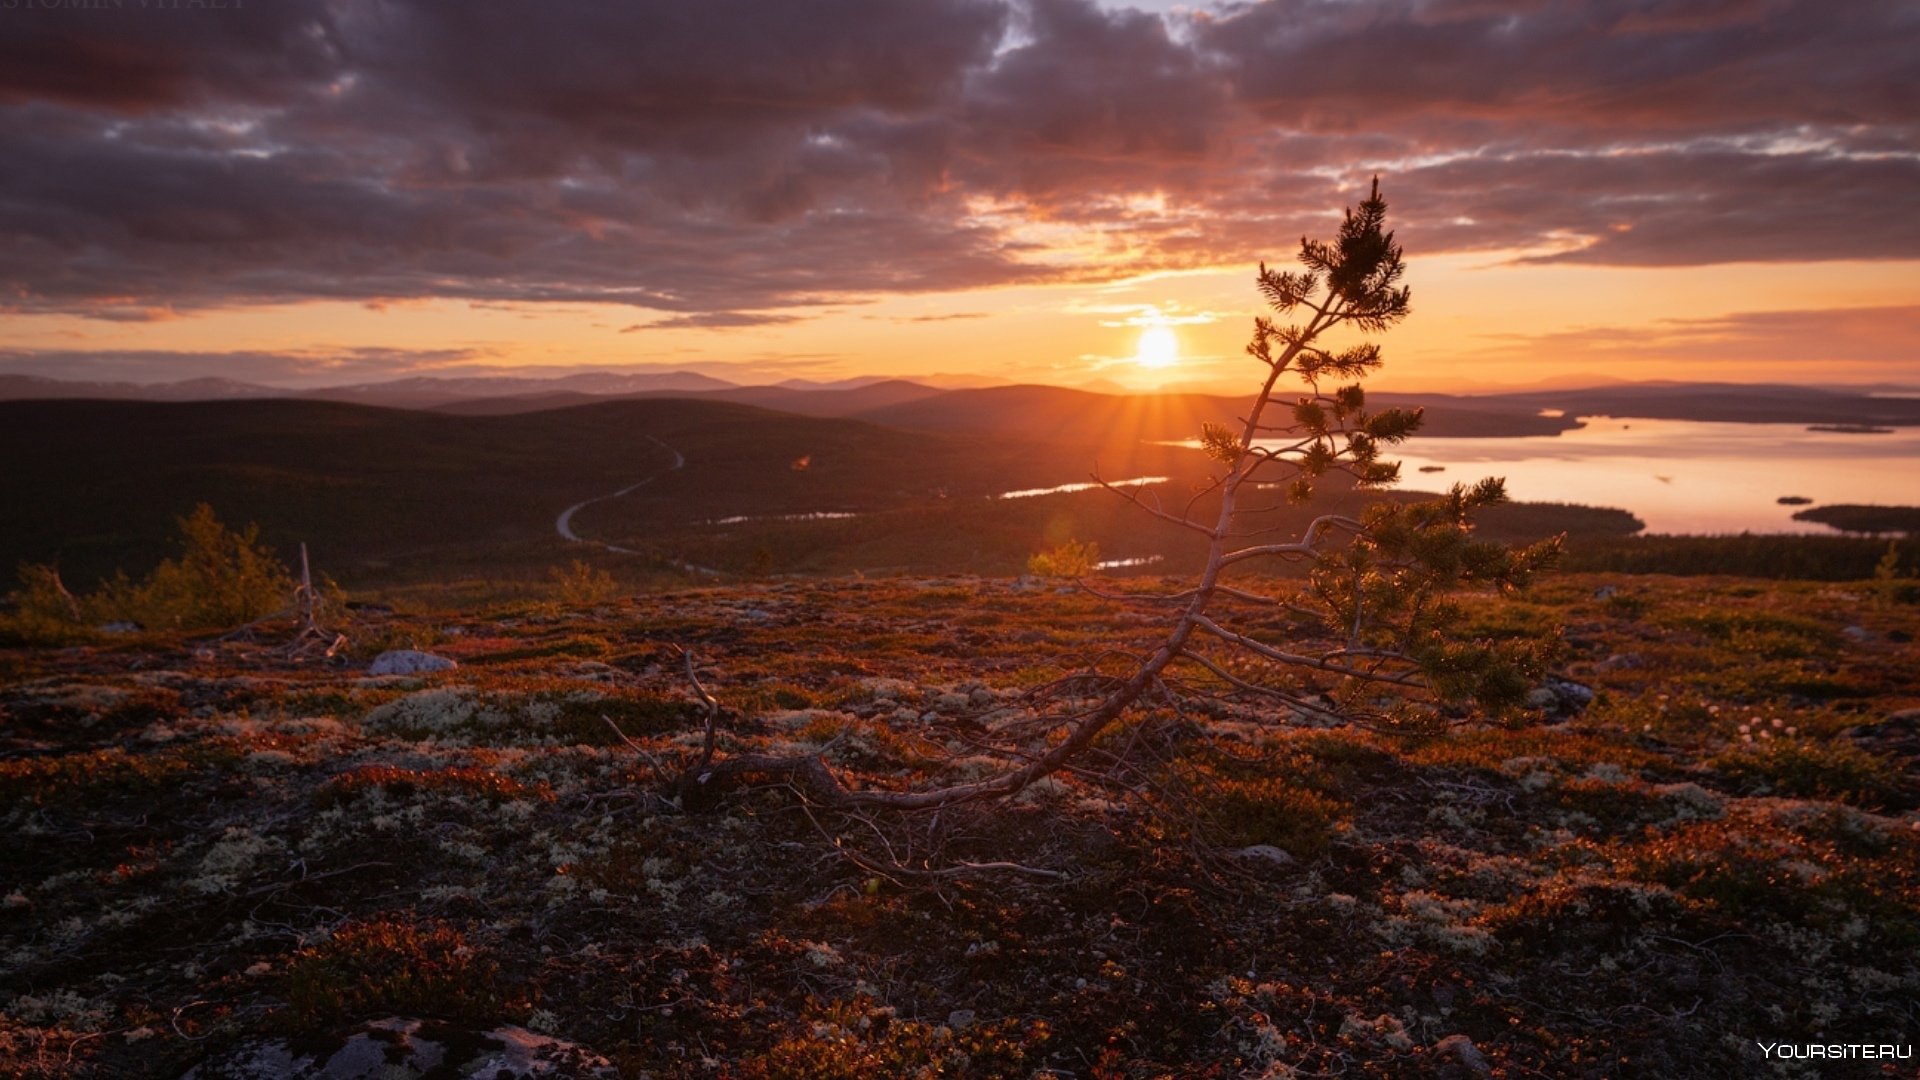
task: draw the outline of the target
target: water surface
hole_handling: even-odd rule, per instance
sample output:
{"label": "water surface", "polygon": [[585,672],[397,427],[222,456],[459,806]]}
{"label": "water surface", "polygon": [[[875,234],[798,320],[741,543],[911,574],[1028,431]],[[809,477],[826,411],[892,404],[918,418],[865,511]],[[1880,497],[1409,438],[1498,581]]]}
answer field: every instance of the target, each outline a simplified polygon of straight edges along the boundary
{"label": "water surface", "polygon": [[[1826,525],[1792,520],[1792,513],[1805,507],[1779,505],[1780,496],[1803,496],[1820,505],[1842,503],[1920,506],[1920,428],[1900,428],[1889,434],[1851,434],[1807,431],[1806,426],[1588,417],[1584,427],[1553,436],[1412,439],[1389,454],[1402,460],[1402,489],[1434,490],[1491,475],[1506,478],[1509,495],[1517,501],[1562,502],[1626,509],[1645,522],[1649,533],[1716,534],[1747,532],[1833,534]],[[1422,473],[1421,466],[1443,466],[1443,472]]]}

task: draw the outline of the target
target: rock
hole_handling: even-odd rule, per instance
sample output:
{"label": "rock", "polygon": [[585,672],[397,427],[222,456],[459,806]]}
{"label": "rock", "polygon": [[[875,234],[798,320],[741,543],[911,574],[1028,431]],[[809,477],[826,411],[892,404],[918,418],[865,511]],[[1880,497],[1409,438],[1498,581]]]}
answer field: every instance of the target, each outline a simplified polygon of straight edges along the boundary
{"label": "rock", "polygon": [[1920,709],[1907,709],[1892,713],[1879,723],[1860,725],[1846,729],[1843,734],[1861,748],[1874,753],[1902,758],[1911,763],[1920,763]]}
{"label": "rock", "polygon": [[429,1075],[467,1080],[523,1080],[616,1076],[609,1061],[577,1045],[508,1024],[480,1033],[440,1022],[401,1018],[370,1022],[348,1036],[317,1046],[303,1039],[297,1052],[283,1039],[252,1040],[213,1056],[185,1073],[182,1080],[385,1080]]}
{"label": "rock", "polygon": [[143,628],[139,623],[125,620],[116,620],[100,625],[97,629],[100,633],[118,635],[139,633]]}
{"label": "rock", "polygon": [[971,704],[969,697],[958,693],[948,692],[939,695],[934,704],[937,710],[945,712],[955,712],[966,710]]}
{"label": "rock", "polygon": [[972,1010],[959,1009],[951,1011],[946,1022],[947,1026],[957,1031],[970,1027],[976,1021],[976,1013]]}
{"label": "rock", "polygon": [[1492,1071],[1490,1062],[1466,1035],[1454,1034],[1442,1039],[1434,1045],[1433,1052],[1441,1058],[1451,1061],[1475,1076],[1490,1076]]}
{"label": "rock", "polygon": [[1843,637],[1854,643],[1866,643],[1872,641],[1876,636],[1872,631],[1857,625],[1851,625],[1843,628],[1840,632]]}
{"label": "rock", "polygon": [[1618,590],[1615,586],[1609,585],[1604,585],[1597,589],[1594,594],[1594,599],[1598,601],[1605,601],[1613,597],[1618,594]]}
{"label": "rock", "polygon": [[1593,669],[1596,673],[1638,669],[1645,666],[1645,661],[1641,654],[1632,652],[1612,654],[1594,664]]}
{"label": "rock", "polygon": [[583,661],[567,670],[566,677],[577,680],[595,682],[613,682],[618,680],[625,674],[620,669],[599,661]]}
{"label": "rock", "polygon": [[369,675],[407,675],[456,669],[459,665],[454,660],[434,654],[415,650],[391,650],[378,655],[368,667]]}
{"label": "rock", "polygon": [[1595,693],[1593,689],[1581,683],[1558,676],[1548,676],[1541,686],[1530,692],[1525,703],[1530,707],[1542,710],[1549,719],[1560,720],[1580,714],[1592,703]]}
{"label": "rock", "polygon": [[1284,865],[1294,862],[1293,857],[1285,851],[1275,846],[1266,844],[1257,844],[1235,850],[1233,853],[1236,857],[1250,859],[1261,859],[1277,865]]}

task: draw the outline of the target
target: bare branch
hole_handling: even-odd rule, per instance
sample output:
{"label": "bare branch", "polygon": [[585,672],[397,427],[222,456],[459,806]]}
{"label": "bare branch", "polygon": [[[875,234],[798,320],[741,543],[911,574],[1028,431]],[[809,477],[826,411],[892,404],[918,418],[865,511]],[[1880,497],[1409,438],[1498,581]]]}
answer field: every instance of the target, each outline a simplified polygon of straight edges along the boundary
{"label": "bare branch", "polygon": [[1357,520],[1340,515],[1324,515],[1317,518],[1309,525],[1301,541],[1292,544],[1262,545],[1225,553],[1219,557],[1223,566],[1265,555],[1298,554],[1316,554],[1320,531],[1329,527],[1342,528],[1357,534],[1364,532],[1365,526]]}
{"label": "bare branch", "polygon": [[1343,719],[1338,713],[1325,707],[1314,705],[1304,699],[1276,688],[1264,686],[1235,675],[1216,664],[1204,655],[1196,651],[1191,651],[1184,657],[1205,668],[1210,672],[1240,690],[1274,699],[1294,708],[1332,720]]}
{"label": "bare branch", "polygon": [[1211,538],[1214,534],[1211,528],[1182,516],[1173,515],[1147,503],[1139,497],[1138,488],[1130,490],[1119,487],[1096,476],[1092,480],[1101,487],[1120,496],[1152,516],[1200,533]]}
{"label": "bare branch", "polygon": [[693,653],[685,648],[674,646],[684,662],[685,674],[706,709],[702,756],[692,771],[704,770],[711,762],[715,751],[716,726],[721,710],[720,704],[707,690],[699,679],[695,670]]}

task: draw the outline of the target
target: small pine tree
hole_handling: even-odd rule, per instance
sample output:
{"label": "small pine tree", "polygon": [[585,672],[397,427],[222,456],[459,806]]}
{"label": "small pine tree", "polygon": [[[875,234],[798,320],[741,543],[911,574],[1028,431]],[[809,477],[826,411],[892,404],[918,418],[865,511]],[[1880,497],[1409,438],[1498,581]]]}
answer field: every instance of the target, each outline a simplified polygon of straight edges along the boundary
{"label": "small pine tree", "polygon": [[[1473,536],[1472,511],[1505,501],[1504,485],[1497,478],[1454,488],[1442,499],[1420,503],[1382,502],[1355,518],[1331,514],[1315,518],[1297,542],[1247,544],[1242,538],[1268,531],[1260,523],[1286,503],[1307,503],[1327,476],[1344,473],[1360,490],[1387,487],[1398,480],[1399,464],[1382,459],[1383,451],[1419,430],[1420,410],[1369,410],[1361,379],[1381,365],[1381,347],[1368,341],[1334,351],[1321,342],[1339,329],[1383,332],[1410,314],[1402,250],[1385,226],[1386,206],[1376,179],[1368,199],[1347,211],[1335,241],[1301,240],[1299,272],[1259,268],[1257,287],[1284,322],[1257,316],[1247,354],[1265,368],[1263,382],[1238,430],[1209,423],[1202,433],[1202,448],[1225,469],[1211,484],[1221,503],[1211,523],[1152,511],[1205,536],[1209,553],[1197,587],[1181,594],[1182,609],[1166,646],[1142,667],[1154,674],[1177,658],[1195,662],[1235,687],[1315,710],[1303,690],[1340,690],[1348,711],[1370,712],[1382,689],[1449,703],[1470,700],[1496,713],[1518,705],[1546,666],[1554,641],[1513,644],[1458,640],[1459,612],[1448,595],[1465,588],[1518,589],[1559,554],[1559,539],[1517,550]],[[1266,597],[1226,585],[1223,578],[1242,568],[1276,560],[1314,563],[1305,598]],[[1234,627],[1232,618],[1250,607],[1289,617],[1295,630],[1286,640]],[[1281,379],[1298,379],[1305,393],[1281,395]],[[1223,662],[1233,652],[1251,655],[1251,663]],[[1317,625],[1300,625],[1300,615],[1312,615]],[[1251,669],[1274,673],[1257,678],[1243,674]]]}
{"label": "small pine tree", "polygon": [[210,505],[201,502],[188,516],[177,519],[182,542],[179,558],[163,560],[142,582],[131,582],[123,572],[107,582],[91,602],[104,617],[133,620],[149,628],[205,629],[237,626],[287,608],[295,587],[290,573],[273,552],[259,542],[257,524],[236,532],[221,524]]}
{"label": "small pine tree", "polygon": [[1032,555],[1028,563],[1029,572],[1042,578],[1071,579],[1085,577],[1097,569],[1100,561],[1098,543],[1069,540],[1055,548]]}
{"label": "small pine tree", "polygon": [[562,603],[572,606],[584,606],[602,604],[616,599],[620,594],[620,585],[608,571],[596,568],[582,560],[574,559],[566,569],[555,567],[550,573],[555,584],[557,597]]}
{"label": "small pine tree", "polygon": [[1875,565],[1874,572],[1874,579],[1883,584],[1890,584],[1900,578],[1901,557],[1898,541],[1890,541],[1887,548]]}
{"label": "small pine tree", "polygon": [[[1506,498],[1501,480],[1457,487],[1437,501],[1375,505],[1357,518],[1324,513],[1296,541],[1254,542],[1276,508],[1312,499],[1318,482],[1342,472],[1364,490],[1394,483],[1399,465],[1382,460],[1383,449],[1409,437],[1422,421],[1418,410],[1369,410],[1359,379],[1380,365],[1380,346],[1365,342],[1333,352],[1321,342],[1338,329],[1383,332],[1411,310],[1400,247],[1385,227],[1386,205],[1376,180],[1369,198],[1347,212],[1334,242],[1301,240],[1300,271],[1259,270],[1258,287],[1286,324],[1259,316],[1247,353],[1266,370],[1238,430],[1209,423],[1201,446],[1224,469],[1188,506],[1213,493],[1220,502],[1211,522],[1152,506],[1137,491],[1105,485],[1146,512],[1204,537],[1208,556],[1196,584],[1175,594],[1118,596],[1169,616],[1164,637],[1122,674],[1092,673],[1062,681],[1076,688],[1101,687],[1092,705],[1066,694],[1072,711],[1015,730],[1048,732],[1044,750],[1030,743],[1019,748],[1023,764],[991,777],[924,791],[847,790],[816,757],[703,759],[681,784],[683,796],[727,776],[755,772],[786,777],[833,805],[921,809],[1012,794],[1076,761],[1143,698],[1178,694],[1168,677],[1175,665],[1190,665],[1233,692],[1259,696],[1291,707],[1277,716],[1339,712],[1395,723],[1432,719],[1437,707],[1470,700],[1495,713],[1519,703],[1545,666],[1554,642],[1519,643],[1461,639],[1451,593],[1473,587],[1517,589],[1558,554],[1558,540],[1516,550],[1474,537],[1471,512]],[[1267,560],[1313,562],[1305,597],[1268,596],[1225,578]],[[1307,391],[1284,400],[1276,391],[1283,378],[1298,379]]]}

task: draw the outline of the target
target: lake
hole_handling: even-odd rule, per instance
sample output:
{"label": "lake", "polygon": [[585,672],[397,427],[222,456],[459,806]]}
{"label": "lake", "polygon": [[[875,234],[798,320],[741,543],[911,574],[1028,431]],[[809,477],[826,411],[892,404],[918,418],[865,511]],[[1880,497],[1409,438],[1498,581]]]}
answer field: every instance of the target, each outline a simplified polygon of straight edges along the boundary
{"label": "lake", "polygon": [[[1844,503],[1920,505],[1920,428],[1900,428],[1889,434],[1816,433],[1796,424],[1752,424],[1588,417],[1584,427],[1556,435],[1509,438],[1416,438],[1388,453],[1402,461],[1401,487],[1410,490],[1443,490],[1453,482],[1471,482],[1485,476],[1504,476],[1510,497],[1518,501],[1577,503],[1626,509],[1646,523],[1646,532],[1671,534],[1782,533],[1834,534],[1827,526],[1792,520],[1792,513],[1806,507],[1778,505],[1781,496],[1805,496],[1818,505]],[[1442,466],[1442,472],[1420,473],[1421,466]]]}

